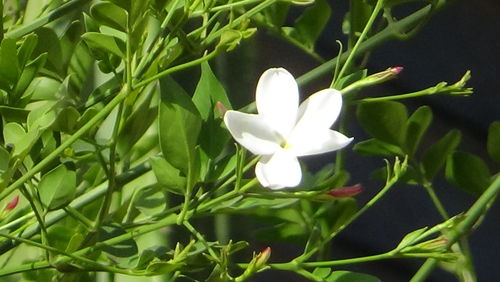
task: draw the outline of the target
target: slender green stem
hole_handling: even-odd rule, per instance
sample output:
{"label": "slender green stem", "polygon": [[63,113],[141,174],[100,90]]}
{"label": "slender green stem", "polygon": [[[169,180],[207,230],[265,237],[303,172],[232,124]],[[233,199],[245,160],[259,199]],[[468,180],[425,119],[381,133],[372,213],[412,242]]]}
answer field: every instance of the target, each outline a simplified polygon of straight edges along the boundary
{"label": "slender green stem", "polygon": [[85,124],[46,157],[34,166],[19,178],[13,183],[6,188],[0,195],[0,200],[2,200],[6,197],[16,189],[22,185],[34,175],[40,171],[44,168],[60,155],[69,146],[83,135],[102,119],[106,117],[113,109],[117,105],[127,97],[127,93],[126,88],[123,88],[109,103],[104,106],[102,110],[97,113],[90,121]]}
{"label": "slender green stem", "polygon": [[220,262],[220,260],[219,256],[212,248],[205,239],[202,234],[200,234],[186,219],[185,221],[184,219],[183,224],[198,240],[198,241],[202,243],[208,251],[212,257],[214,259],[218,262]]}
{"label": "slender green stem", "polygon": [[[456,226],[448,235],[448,240],[447,247],[450,247],[459,240],[462,236],[470,231],[481,216],[483,215],[487,208],[497,196],[500,190],[500,175],[497,175],[491,184],[465,214],[465,219]],[[438,261],[437,259],[428,259],[415,274],[412,278],[411,282],[425,281],[426,279],[437,265]]]}
{"label": "slender green stem", "polygon": [[251,4],[263,1],[261,0],[244,0],[233,3],[230,3],[217,6],[210,8],[206,11],[194,12],[189,15],[192,17],[198,17],[207,12],[215,12],[224,10],[228,10],[234,8]]}
{"label": "slender green stem", "polygon": [[54,20],[59,18],[72,12],[79,7],[82,6],[91,0],[74,0],[68,2],[60,7],[48,13],[48,14],[33,21],[28,24],[8,32],[5,35],[6,38],[11,38],[16,39],[21,37],[41,27]]}
{"label": "slender green stem", "polygon": [[348,56],[337,77],[338,78],[336,81],[332,81],[331,88],[335,88],[340,80],[344,75],[344,74],[349,68],[354,57],[359,56],[358,51],[360,48],[361,44],[365,39],[379,13],[383,7],[384,0],[378,0],[373,10],[371,15],[366,24],[362,32]]}
{"label": "slender green stem", "polygon": [[93,229],[93,222],[86,217],[73,207],[68,205],[69,206],[63,207],[64,211],[84,225],[85,228],[90,231],[91,230]]}

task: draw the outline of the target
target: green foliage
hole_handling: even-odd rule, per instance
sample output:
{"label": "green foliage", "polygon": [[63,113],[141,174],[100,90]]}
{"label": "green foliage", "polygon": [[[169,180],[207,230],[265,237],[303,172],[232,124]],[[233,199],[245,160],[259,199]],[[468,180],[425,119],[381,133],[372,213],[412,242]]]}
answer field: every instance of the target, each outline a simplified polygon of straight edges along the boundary
{"label": "green foliage", "polygon": [[357,111],[357,117],[362,127],[371,135],[383,141],[393,145],[400,146],[402,145],[405,139],[407,127],[407,119],[408,119],[406,107],[398,102],[388,101],[383,102],[365,103],[359,105]]}
{"label": "green foliage", "polygon": [[500,163],[500,122],[496,121],[491,124],[489,128],[488,134],[487,145],[487,150],[491,158],[498,163]]}
{"label": "green foliage", "polygon": [[54,210],[66,206],[74,198],[76,190],[76,172],[67,168],[63,163],[46,174],[42,177],[38,186],[38,192],[40,195],[40,202],[49,210]]}
{"label": "green foliage", "polygon": [[491,181],[491,175],[487,165],[486,165],[482,159],[472,154],[463,152],[454,152],[449,158],[446,164],[446,178],[457,187],[465,191],[478,196],[482,194],[489,185]]}

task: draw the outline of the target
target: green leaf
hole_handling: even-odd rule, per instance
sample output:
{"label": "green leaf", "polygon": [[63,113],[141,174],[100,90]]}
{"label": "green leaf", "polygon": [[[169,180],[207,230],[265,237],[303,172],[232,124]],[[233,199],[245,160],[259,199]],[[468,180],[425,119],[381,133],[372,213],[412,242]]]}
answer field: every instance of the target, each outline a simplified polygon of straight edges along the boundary
{"label": "green leaf", "polygon": [[176,168],[186,175],[189,175],[189,171],[194,172],[195,148],[198,138],[201,126],[201,119],[199,113],[187,93],[169,76],[160,80],[161,94],[161,98],[159,106],[159,132],[160,146],[165,159]]}
{"label": "green leaf", "polygon": [[367,77],[367,69],[363,69],[342,77],[338,79],[338,82],[336,82],[336,86],[338,89],[342,89],[350,85],[351,84],[360,80]]}
{"label": "green leaf", "polygon": [[38,190],[40,195],[40,199],[45,208],[52,210],[58,209],[63,207],[73,200],[76,190],[76,172],[68,169],[63,163],[47,173],[43,175],[38,185]]}
{"label": "green leaf", "polygon": [[218,113],[214,106],[217,102],[221,102],[228,110],[232,108],[224,88],[212,71],[208,62],[201,63],[201,76],[192,99],[202,118],[205,122],[209,117],[212,111],[216,117]]}
{"label": "green leaf", "polygon": [[52,127],[53,131],[59,131],[64,132],[71,133],[76,126],[79,118],[80,118],[80,114],[75,108],[70,106],[71,107],[66,107],[61,110],[57,116],[57,117]]}
{"label": "green leaf", "polygon": [[406,234],[396,248],[398,250],[404,249],[404,248],[417,242],[422,238],[420,238],[424,233],[424,232],[428,230],[428,227],[424,227]]}
{"label": "green leaf", "polygon": [[500,164],[500,121],[495,121],[490,125],[488,133],[487,145],[487,149],[490,157],[495,161]]}
{"label": "green leaf", "polygon": [[4,148],[5,147],[0,146],[0,173],[5,171],[9,168],[10,156],[9,152]]}
{"label": "green leaf", "polygon": [[14,123],[9,123],[3,126],[3,133],[5,144],[10,144],[14,145],[14,150],[11,156],[19,156],[27,153],[36,140],[36,135],[33,133],[26,133],[24,129],[20,124]]}
{"label": "green leaf", "polygon": [[43,130],[51,126],[55,122],[56,118],[54,107],[57,103],[54,101],[40,101],[35,103],[30,104],[32,107],[30,112],[27,118],[28,132],[35,132],[38,130]]}
{"label": "green leaf", "polygon": [[488,167],[481,158],[469,153],[463,152],[455,152],[448,160],[446,164],[446,179],[458,188],[464,191],[475,195],[480,196],[489,185],[491,181],[491,175]]}
{"label": "green leaf", "polygon": [[27,117],[29,113],[29,111],[24,109],[6,106],[0,105],[0,113],[2,118],[5,123],[13,122],[18,123],[22,123],[26,122]]}
{"label": "green leaf", "polygon": [[287,14],[288,16],[288,11],[290,7],[290,3],[282,2],[275,2],[270,6],[262,11],[262,15],[264,16],[264,20],[268,26],[275,28],[279,28],[282,27],[286,20]]}
{"label": "green leaf", "polygon": [[40,70],[45,65],[47,58],[47,53],[43,53],[35,59],[27,64],[22,72],[13,92],[13,101],[17,101],[18,97],[22,96],[22,95],[28,87]]}
{"label": "green leaf", "polygon": [[39,40],[34,52],[34,55],[39,55],[44,53],[48,53],[46,67],[62,75],[64,72],[64,67],[62,63],[63,54],[61,46],[61,40],[52,28],[40,27],[35,32],[40,40]]}
{"label": "green leaf", "polygon": [[158,181],[167,191],[176,194],[183,195],[185,191],[186,187],[186,177],[182,176],[180,170],[174,167],[163,158],[159,157],[155,157],[150,160],[153,170]]}
{"label": "green leaf", "polygon": [[343,27],[345,33],[349,35],[349,49],[353,46],[366,25],[370,16],[371,16],[374,7],[366,3],[366,1],[350,0],[350,10],[348,14],[344,20]]}
{"label": "green leaf", "polygon": [[91,6],[90,12],[92,17],[100,23],[114,28],[119,30],[125,32],[127,27],[127,13],[123,9],[116,5],[110,2],[99,2]]}
{"label": "green leaf", "polygon": [[0,45],[0,88],[5,90],[9,90],[12,85],[17,81],[19,74],[19,69],[17,55],[16,43],[14,39],[5,38]]}
{"label": "green leaf", "polygon": [[99,50],[105,52],[110,52],[115,55],[119,57],[123,58],[125,53],[125,43],[118,38],[113,36],[95,32],[88,32],[84,34],[83,33],[82,37],[90,48]]}
{"label": "green leaf", "polygon": [[378,139],[373,138],[359,142],[354,145],[353,150],[361,155],[366,156],[403,156],[404,154],[400,147],[385,142]]}
{"label": "green leaf", "polygon": [[55,95],[59,92],[58,91],[62,84],[62,83],[54,79],[46,77],[35,77],[24,93],[23,97],[29,97],[32,101],[45,100],[56,100],[59,98]]}
{"label": "green leaf", "polygon": [[347,271],[333,271],[329,277],[325,279],[325,281],[332,282],[354,282],[352,281],[361,282],[381,282],[381,280],[374,276],[366,274]]}
{"label": "green leaf", "polygon": [[165,210],[166,206],[166,200],[165,196],[164,191],[160,190],[157,186],[148,186],[138,191],[138,193],[135,197],[134,206],[143,214],[148,217],[153,216]]}
{"label": "green leaf", "polygon": [[301,39],[301,43],[305,45],[309,50],[313,50],[316,41],[319,37],[327,24],[331,14],[331,9],[326,0],[316,0],[313,6],[307,7],[302,14],[295,22],[295,30],[298,34],[297,39]]}
{"label": "green leaf", "polygon": [[406,134],[407,112],[406,107],[400,103],[392,101],[381,101],[383,102],[363,103],[358,106],[357,115],[359,121],[364,130],[374,137],[381,140],[396,146],[402,146]]}
{"label": "green leaf", "polygon": [[22,68],[26,65],[30,58],[38,42],[38,36],[35,34],[28,34],[24,39],[24,40],[17,53],[18,61],[19,66]]}
{"label": "green leaf", "polygon": [[[112,245],[104,243],[100,243],[101,249],[105,252],[114,260],[118,262],[120,266],[125,267],[129,267],[130,261],[130,257],[134,256],[138,254],[138,248],[136,243],[134,239],[130,238]],[[111,223],[101,227],[98,232],[97,237],[98,242],[101,242],[123,235],[128,233],[122,227],[115,223]]]}
{"label": "green leaf", "polygon": [[407,131],[405,145],[406,143],[406,150],[408,155],[413,156],[417,149],[424,134],[432,121],[432,113],[431,109],[427,106],[422,106],[417,109],[409,118],[407,124]]}
{"label": "green leaf", "polygon": [[461,136],[460,131],[456,130],[451,130],[441,139],[430,147],[425,153],[422,160],[422,165],[425,172],[426,179],[430,181],[434,178],[445,163],[449,155],[453,153],[460,142]]}

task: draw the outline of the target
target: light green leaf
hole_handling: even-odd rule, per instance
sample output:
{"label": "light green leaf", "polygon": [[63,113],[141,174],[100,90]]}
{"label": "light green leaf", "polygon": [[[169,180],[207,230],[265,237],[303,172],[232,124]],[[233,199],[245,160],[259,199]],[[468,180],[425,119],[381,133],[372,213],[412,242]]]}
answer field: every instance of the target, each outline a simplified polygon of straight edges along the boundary
{"label": "light green leaf", "polygon": [[124,57],[125,51],[125,43],[118,38],[113,36],[95,32],[88,32],[84,34],[83,33],[82,37],[91,49],[96,49],[105,52],[110,52],[115,55],[119,57]]}
{"label": "light green leaf", "polygon": [[99,2],[91,6],[90,12],[92,17],[100,23],[114,28],[124,32],[126,31],[127,23],[127,13],[123,9],[116,5],[110,2]]}
{"label": "light green leaf", "polygon": [[384,102],[363,103],[358,106],[357,115],[359,121],[364,130],[374,137],[381,140],[396,146],[401,146],[406,135],[407,113],[406,107],[400,103],[392,101],[382,101]]}
{"label": "light green leaf", "polygon": [[38,73],[43,67],[45,65],[47,58],[47,53],[43,53],[35,59],[27,64],[22,72],[20,77],[14,89],[13,94],[13,99],[14,101],[18,99],[18,97],[22,96],[25,91]]}
{"label": "light green leaf", "polygon": [[183,195],[185,191],[186,187],[186,177],[181,175],[181,171],[174,167],[163,158],[159,157],[153,157],[150,161],[155,175],[159,183],[164,187],[166,191],[176,194]]}
{"label": "light green leaf", "polygon": [[30,58],[38,42],[38,36],[35,34],[30,34],[25,37],[23,42],[19,49],[18,50],[17,55],[18,59],[18,63],[22,70],[22,68],[26,65]]}
{"label": "light green leaf", "polygon": [[165,159],[176,168],[186,175],[189,175],[189,171],[194,172],[195,148],[201,128],[201,119],[198,111],[188,95],[171,77],[166,77],[160,80],[161,96],[159,107],[159,132],[160,146]]}
{"label": "light green leaf", "polygon": [[134,206],[143,214],[148,217],[156,215],[166,209],[166,200],[164,191],[163,191],[156,186],[148,186],[138,191],[138,193],[135,197]]}
{"label": "light green leaf", "polygon": [[33,144],[36,140],[36,135],[31,133],[26,133],[24,129],[20,124],[14,123],[9,123],[4,125],[3,132],[4,140],[6,145],[11,143],[14,147],[13,156],[18,156],[27,153]]}
{"label": "light green leaf", "polygon": [[63,163],[47,173],[43,175],[38,185],[38,190],[40,195],[40,199],[45,208],[52,210],[58,209],[63,207],[73,200],[76,190],[76,172],[68,169]]}
{"label": "light green leaf", "polygon": [[489,185],[491,181],[491,175],[488,167],[481,158],[469,153],[463,152],[455,152],[448,160],[446,164],[446,179],[460,189],[464,191],[475,195],[479,197]]}
{"label": "light green leaf", "polygon": [[495,161],[500,164],[500,121],[495,121],[490,125],[488,133],[487,145],[487,149],[490,157]]}
{"label": "light green leaf", "polygon": [[434,178],[445,163],[449,155],[453,153],[460,142],[461,136],[460,131],[456,130],[451,130],[441,139],[430,147],[425,153],[422,160],[422,164],[427,180],[431,181]]}
{"label": "light green leaf", "polygon": [[206,121],[210,115],[211,112],[213,112],[215,117],[218,114],[214,106],[217,102],[221,102],[227,109],[232,109],[231,105],[227,96],[227,94],[224,88],[212,71],[208,62],[201,63],[201,76],[192,99],[202,118],[202,119]]}

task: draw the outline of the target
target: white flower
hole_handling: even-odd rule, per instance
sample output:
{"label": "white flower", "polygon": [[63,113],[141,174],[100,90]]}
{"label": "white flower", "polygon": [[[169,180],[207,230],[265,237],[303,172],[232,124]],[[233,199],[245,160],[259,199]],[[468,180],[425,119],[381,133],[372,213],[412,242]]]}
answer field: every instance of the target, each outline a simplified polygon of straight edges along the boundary
{"label": "white flower", "polygon": [[299,106],[299,99],[298,86],[292,75],[286,70],[282,68],[273,68],[264,72],[260,78],[256,91],[256,103],[258,114],[248,114],[231,110],[227,111],[224,117],[224,122],[235,140],[254,154],[262,156],[255,168],[256,177],[263,186],[273,189],[279,189],[287,187],[295,187],[300,183],[302,176],[300,165],[297,157],[323,153],[341,149],[353,140],[330,128],[340,113],[342,105],[342,97],[339,91],[332,89],[324,89],[312,95]]}

